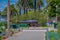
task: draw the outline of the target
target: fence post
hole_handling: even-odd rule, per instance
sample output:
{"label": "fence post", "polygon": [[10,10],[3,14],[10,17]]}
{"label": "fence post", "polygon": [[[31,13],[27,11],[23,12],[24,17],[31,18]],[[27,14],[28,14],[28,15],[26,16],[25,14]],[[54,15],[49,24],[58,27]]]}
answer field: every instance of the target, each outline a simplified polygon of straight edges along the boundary
{"label": "fence post", "polygon": [[47,30],[47,40],[49,40],[48,33],[48,27]]}

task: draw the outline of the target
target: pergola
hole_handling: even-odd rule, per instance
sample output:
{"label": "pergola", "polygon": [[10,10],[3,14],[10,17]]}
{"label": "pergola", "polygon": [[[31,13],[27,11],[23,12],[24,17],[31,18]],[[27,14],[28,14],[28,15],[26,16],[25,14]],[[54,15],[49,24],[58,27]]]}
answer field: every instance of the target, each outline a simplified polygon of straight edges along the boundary
{"label": "pergola", "polygon": [[37,20],[24,20],[26,21],[21,21],[18,23],[23,24],[27,24],[29,26],[37,26],[38,22]]}

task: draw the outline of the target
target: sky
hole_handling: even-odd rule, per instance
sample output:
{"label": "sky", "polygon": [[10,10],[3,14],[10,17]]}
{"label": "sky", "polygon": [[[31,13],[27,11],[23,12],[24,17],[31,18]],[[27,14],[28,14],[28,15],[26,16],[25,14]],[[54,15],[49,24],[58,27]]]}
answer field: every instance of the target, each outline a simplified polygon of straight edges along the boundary
{"label": "sky", "polygon": [[[7,5],[7,1],[9,0],[0,0],[0,11],[2,11]],[[10,0],[11,5],[12,4],[15,4],[18,0]]]}
{"label": "sky", "polygon": [[44,4],[44,6],[47,6],[47,4],[46,0],[43,0]]}
{"label": "sky", "polygon": [[[7,1],[9,0],[0,0],[0,11],[2,11],[7,5]],[[18,0],[10,0],[11,5],[12,4],[15,4]],[[46,6],[46,0],[43,1],[45,6]]]}

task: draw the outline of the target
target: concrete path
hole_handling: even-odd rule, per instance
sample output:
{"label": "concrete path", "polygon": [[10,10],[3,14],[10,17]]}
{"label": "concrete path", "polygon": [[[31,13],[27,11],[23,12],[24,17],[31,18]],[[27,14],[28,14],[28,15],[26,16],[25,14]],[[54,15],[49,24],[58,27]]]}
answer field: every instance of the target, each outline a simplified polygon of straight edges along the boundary
{"label": "concrete path", "polygon": [[22,32],[18,33],[18,34],[13,36],[13,37],[8,38],[7,40],[45,40],[45,32],[47,31],[43,30],[23,30]]}

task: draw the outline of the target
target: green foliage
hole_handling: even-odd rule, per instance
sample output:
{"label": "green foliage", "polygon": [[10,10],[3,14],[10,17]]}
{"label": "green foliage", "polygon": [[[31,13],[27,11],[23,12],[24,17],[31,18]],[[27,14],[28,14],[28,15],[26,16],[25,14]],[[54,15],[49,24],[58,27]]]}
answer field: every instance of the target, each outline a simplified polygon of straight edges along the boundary
{"label": "green foliage", "polygon": [[45,0],[48,2],[54,1],[59,2],[60,2],[60,0]]}
{"label": "green foliage", "polygon": [[[10,5],[10,12],[11,14],[10,15],[11,17],[10,18],[11,18],[11,21],[12,23],[16,23],[23,20],[38,20],[38,23],[43,25],[46,26],[46,21],[47,21],[47,14],[44,14],[43,11],[41,13],[40,10],[38,11],[38,9],[41,9],[40,7],[43,6],[43,1],[42,0],[35,0],[36,1],[36,5],[33,0],[18,0],[18,2],[16,3],[17,5],[16,5],[17,7],[15,8],[15,6],[14,5]],[[20,13],[19,11],[22,11],[20,10],[22,7],[23,9],[25,8],[26,9],[25,11],[28,10],[28,13],[22,15],[19,15]],[[2,15],[7,15],[7,7],[2,11]],[[36,7],[36,12],[33,11],[34,7]],[[49,7],[49,11],[51,9],[51,6]],[[29,11],[30,9],[32,9],[31,11]],[[18,8],[18,11],[16,9]],[[29,10],[28,10],[29,9]],[[18,13],[19,13],[19,14]],[[51,15],[52,15],[52,14]]]}
{"label": "green foliage", "polygon": [[0,22],[0,26],[6,26],[7,24],[7,22]]}
{"label": "green foliage", "polygon": [[60,0],[48,0],[46,1],[49,3],[47,7],[47,8],[49,11],[49,16],[51,17],[55,17],[57,12],[58,16],[60,12],[59,9],[60,11],[60,5],[59,7],[60,3],[59,1],[60,1]]}
{"label": "green foliage", "polygon": [[2,32],[6,32],[7,23],[5,22],[0,22],[0,31]]}
{"label": "green foliage", "polygon": [[47,18],[47,14],[42,13],[44,12],[39,12],[35,13],[32,9],[32,11],[29,11],[28,14],[18,15],[14,17],[12,17],[11,21],[14,23],[16,23],[23,20],[38,20],[38,24],[43,24],[41,25],[46,26]]}
{"label": "green foliage", "polygon": [[40,13],[38,19],[38,23],[43,25],[44,27],[46,25],[47,19],[47,15],[43,13]]}
{"label": "green foliage", "polygon": [[51,40],[55,40],[54,36],[53,36],[49,39]]}
{"label": "green foliage", "polygon": [[60,14],[58,17],[58,22],[60,22]]}
{"label": "green foliage", "polygon": [[0,40],[2,40],[2,36],[0,36]]}
{"label": "green foliage", "polygon": [[58,23],[57,28],[58,33],[60,34],[60,23]]}
{"label": "green foliage", "polygon": [[[14,5],[12,5],[14,4],[10,5],[10,15],[15,16],[16,16],[17,12],[17,11]],[[7,7],[5,7],[5,8],[1,13],[1,15],[7,15]]]}
{"label": "green foliage", "polygon": [[56,32],[48,32],[48,35],[47,33],[49,40],[59,40],[60,38],[60,34],[59,34]]}

